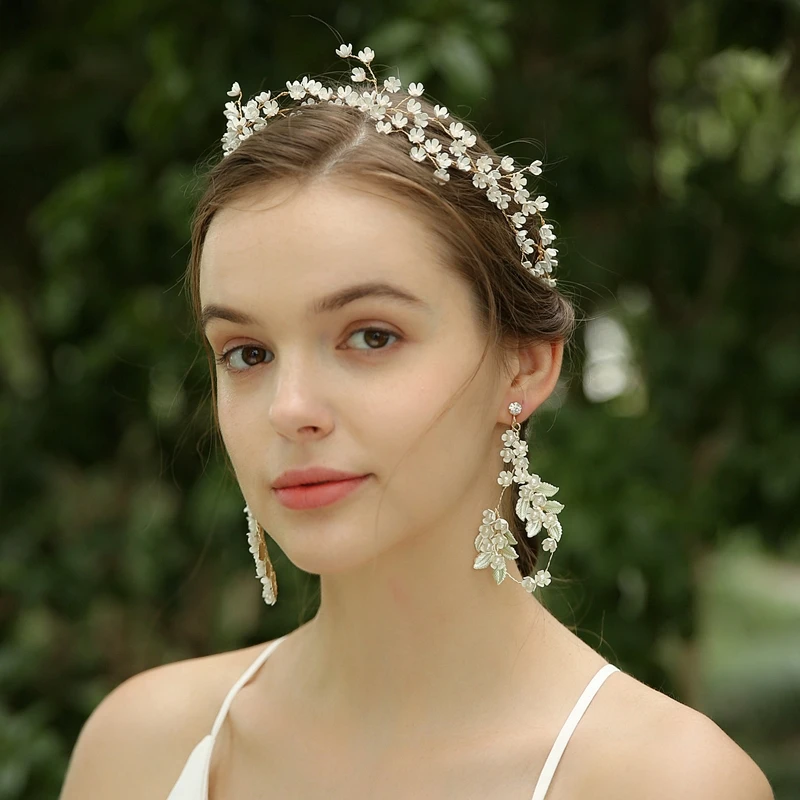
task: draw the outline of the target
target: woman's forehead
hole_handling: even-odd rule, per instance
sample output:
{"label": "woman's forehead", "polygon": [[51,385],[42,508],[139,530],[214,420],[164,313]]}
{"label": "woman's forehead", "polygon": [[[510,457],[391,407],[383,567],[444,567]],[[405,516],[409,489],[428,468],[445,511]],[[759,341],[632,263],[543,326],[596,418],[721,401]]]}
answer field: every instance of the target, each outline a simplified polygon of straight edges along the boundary
{"label": "woman's forehead", "polygon": [[208,291],[217,284],[256,273],[283,280],[293,277],[298,280],[331,283],[327,276],[340,276],[335,283],[402,278],[404,283],[414,283],[415,274],[426,286],[445,278],[437,268],[438,254],[434,239],[427,227],[401,204],[372,191],[325,181],[308,187],[249,194],[220,210],[210,225],[202,251],[200,277],[201,292]]}
{"label": "woman's forehead", "polygon": [[211,235],[232,246],[237,238],[269,238],[273,240],[290,240],[302,233],[301,243],[313,236],[335,236],[335,241],[356,243],[369,241],[390,247],[399,232],[413,232],[420,237],[429,237],[430,233],[419,214],[413,213],[406,202],[367,184],[325,180],[319,180],[304,186],[283,183],[268,190],[253,190],[225,205],[212,219],[206,241]]}

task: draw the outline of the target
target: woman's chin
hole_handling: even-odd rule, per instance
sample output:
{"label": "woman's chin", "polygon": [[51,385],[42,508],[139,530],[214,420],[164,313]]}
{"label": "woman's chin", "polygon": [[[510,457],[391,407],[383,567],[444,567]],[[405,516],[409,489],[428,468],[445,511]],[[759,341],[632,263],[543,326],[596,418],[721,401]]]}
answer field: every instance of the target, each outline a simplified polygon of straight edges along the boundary
{"label": "woman's chin", "polygon": [[287,558],[299,569],[305,572],[322,576],[334,576],[357,572],[368,567],[374,563],[377,553],[373,548],[366,550],[358,547],[348,548],[338,548],[329,552],[318,548],[311,552],[295,547],[287,547],[284,551]]}

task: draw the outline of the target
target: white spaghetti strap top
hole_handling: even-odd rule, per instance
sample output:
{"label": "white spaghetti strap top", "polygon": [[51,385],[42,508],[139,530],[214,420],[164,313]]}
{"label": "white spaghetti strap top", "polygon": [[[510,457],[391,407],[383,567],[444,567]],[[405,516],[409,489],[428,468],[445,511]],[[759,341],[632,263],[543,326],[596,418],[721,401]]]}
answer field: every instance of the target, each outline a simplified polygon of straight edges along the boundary
{"label": "white spaghetti strap top", "polygon": [[[231,688],[223,702],[209,734],[200,741],[189,756],[177,781],[166,800],[208,800],[209,771],[214,742],[234,698],[238,692],[252,677],[274,650],[287,636],[283,636],[271,642],[258,656]],[[546,760],[537,782],[531,800],[544,800],[564,751],[574,731],[592,700],[609,675],[620,670],[612,664],[605,664],[594,676],[584,690],[562,727]]]}
{"label": "white spaghetti strap top", "polygon": [[231,688],[224,700],[212,727],[211,733],[207,735],[199,742],[190,755],[176,783],[166,800],[208,800],[208,789],[210,765],[214,742],[234,698],[242,686],[246,684],[274,650],[286,637],[284,636],[272,641],[258,656]]}
{"label": "white spaghetti strap top", "polygon": [[608,677],[614,672],[619,671],[617,667],[609,663],[600,668],[586,687],[563,725],[546,760],[538,780],[531,800],[544,800],[557,767],[565,749],[573,733],[595,695]]}

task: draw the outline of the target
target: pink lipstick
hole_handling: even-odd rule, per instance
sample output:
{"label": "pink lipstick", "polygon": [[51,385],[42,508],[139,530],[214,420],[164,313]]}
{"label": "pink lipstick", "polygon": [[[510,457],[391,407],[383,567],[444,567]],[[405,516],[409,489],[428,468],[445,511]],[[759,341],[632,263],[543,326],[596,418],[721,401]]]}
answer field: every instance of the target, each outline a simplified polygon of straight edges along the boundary
{"label": "pink lipstick", "polygon": [[286,507],[293,510],[303,510],[319,508],[332,504],[354,492],[367,481],[370,475],[345,480],[329,481],[323,483],[300,485],[273,489],[279,501]]}

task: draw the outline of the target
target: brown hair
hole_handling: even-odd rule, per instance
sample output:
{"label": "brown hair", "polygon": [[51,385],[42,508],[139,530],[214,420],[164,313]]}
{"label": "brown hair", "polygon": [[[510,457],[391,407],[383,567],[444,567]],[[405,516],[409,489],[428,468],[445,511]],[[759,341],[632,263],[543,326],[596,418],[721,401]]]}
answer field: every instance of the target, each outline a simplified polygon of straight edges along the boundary
{"label": "brown hair", "polygon": [[[518,347],[559,340],[568,343],[576,326],[572,302],[555,288],[548,287],[521,268],[521,252],[508,221],[487,198],[485,190],[474,187],[470,174],[452,168],[450,181],[439,185],[429,162],[418,163],[409,158],[409,140],[401,133],[377,133],[374,121],[365,113],[349,106],[323,102],[305,105],[294,114],[273,118],[265,128],[248,137],[234,151],[216,164],[207,175],[208,185],[197,206],[192,221],[192,250],[186,276],[196,322],[200,320],[199,275],[202,248],[211,222],[216,212],[242,195],[287,181],[303,186],[326,177],[356,180],[399,200],[431,229],[449,268],[470,287],[476,320],[486,345],[471,382],[489,354],[496,366],[508,371],[508,355]],[[513,511],[519,494],[515,483],[505,491],[502,513],[518,540],[519,567],[523,575],[532,572],[538,556],[538,537],[527,539],[524,525]],[[475,130],[477,142],[469,151],[498,158],[492,147]],[[214,417],[217,430],[214,354],[203,336],[211,370]],[[437,130],[435,134],[445,150],[452,140],[447,132]],[[419,96],[423,111],[434,117],[432,104]],[[526,441],[530,416],[521,426],[520,437]],[[402,91],[393,96],[398,99],[408,96]]]}

